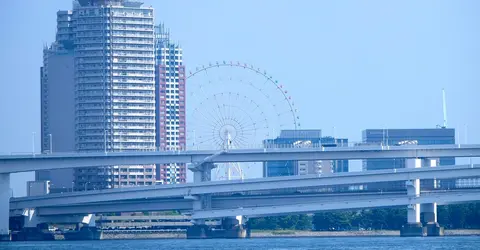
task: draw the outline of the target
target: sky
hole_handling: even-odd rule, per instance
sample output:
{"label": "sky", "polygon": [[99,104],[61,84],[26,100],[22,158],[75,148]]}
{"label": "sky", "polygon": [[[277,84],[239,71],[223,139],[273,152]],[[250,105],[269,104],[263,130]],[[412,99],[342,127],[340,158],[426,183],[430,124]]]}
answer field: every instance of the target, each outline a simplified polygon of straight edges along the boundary
{"label": "sky", "polygon": [[[480,90],[480,1],[411,0],[383,1],[245,0],[181,0],[175,1],[145,0],[145,4],[156,8],[156,22],[162,22],[170,29],[171,37],[183,47],[187,70],[216,61],[241,61],[265,70],[287,88],[298,109],[302,128],[321,128],[325,134],[332,134],[335,126],[335,135],[354,141],[361,141],[361,130],[369,128],[433,128],[442,122],[442,88],[446,89],[447,101],[448,126],[457,128],[459,141],[473,143],[480,143],[480,122],[478,94]],[[32,152],[32,133],[35,132],[34,147],[38,152],[40,127],[40,88],[39,69],[42,64],[42,47],[55,39],[56,11],[71,9],[71,0],[18,0],[2,2],[0,10],[0,28],[3,34],[0,43],[0,152]],[[33,173],[13,174],[12,187],[15,196],[25,195],[25,181],[33,179]]]}

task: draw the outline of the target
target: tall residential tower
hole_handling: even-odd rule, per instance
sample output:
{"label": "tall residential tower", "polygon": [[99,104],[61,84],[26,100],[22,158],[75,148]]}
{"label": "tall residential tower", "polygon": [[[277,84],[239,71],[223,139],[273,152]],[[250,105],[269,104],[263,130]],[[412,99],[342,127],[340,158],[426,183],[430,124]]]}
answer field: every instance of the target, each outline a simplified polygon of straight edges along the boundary
{"label": "tall residential tower", "polygon": [[[155,48],[156,66],[156,115],[157,119],[156,128],[157,133],[156,140],[156,146],[161,150],[180,150],[185,149],[186,143],[185,90],[186,77],[185,74],[185,66],[183,65],[182,50],[179,45],[171,42],[169,34],[163,24],[156,27],[155,37],[156,36]],[[186,182],[186,168],[185,164],[169,164],[167,165],[157,165],[156,172],[157,181],[163,184],[183,183]]]}
{"label": "tall residential tower", "polygon": [[[156,130],[155,45],[154,10],[150,7],[144,7],[140,2],[124,0],[75,0],[72,11],[60,11],[57,15],[57,32],[56,41],[44,53],[44,65],[41,72],[42,90],[42,150],[49,150],[53,137],[53,151],[104,152],[139,151],[156,150]],[[74,175],[75,190],[111,188],[132,185],[152,185],[156,182],[154,165],[140,166],[111,166],[76,169],[64,174],[63,179],[70,181]],[[54,176],[50,173],[39,172],[36,179],[51,179],[54,186],[61,181],[62,176]]]}
{"label": "tall residential tower", "polygon": [[[147,151],[155,149],[155,100],[154,15],[153,8],[142,7],[142,3],[116,0],[91,0],[89,1],[78,1],[79,5],[75,6],[72,17],[72,24],[74,35],[75,53],[76,127],[76,149],[80,152],[90,152],[101,151],[110,152],[133,151]],[[140,166],[110,166],[99,168],[75,169],[76,189],[98,189],[132,185],[151,185],[155,183],[154,165]]]}

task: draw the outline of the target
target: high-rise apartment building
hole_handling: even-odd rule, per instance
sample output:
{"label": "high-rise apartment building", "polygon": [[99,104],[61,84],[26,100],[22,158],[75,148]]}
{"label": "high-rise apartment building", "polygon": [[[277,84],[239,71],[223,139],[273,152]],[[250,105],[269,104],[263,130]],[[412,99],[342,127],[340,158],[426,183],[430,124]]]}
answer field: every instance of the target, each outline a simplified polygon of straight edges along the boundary
{"label": "high-rise apartment building", "polygon": [[[380,144],[392,146],[400,146],[403,144],[413,143],[419,145],[451,144],[455,144],[455,129],[440,128],[436,129],[368,129],[363,131],[363,143],[368,144]],[[363,170],[379,170],[390,169],[405,168],[405,159],[371,159],[363,161]],[[367,189],[373,190],[375,189],[388,190],[405,189],[405,182],[381,182],[367,185]],[[437,180],[437,185],[441,188],[455,188],[455,180]],[[451,157],[441,158],[440,157],[438,165],[455,165],[455,158]],[[421,185],[425,188],[433,185],[427,180],[423,180]]]}
{"label": "high-rise apartment building", "polygon": [[[75,151],[75,95],[73,47],[70,27],[71,11],[59,11],[57,14],[57,24],[56,41],[49,46],[44,48],[43,53],[43,65],[40,70],[41,110],[41,149],[43,153],[52,152],[71,152]],[[43,181],[53,180],[50,187],[51,192],[64,192],[72,189],[73,180],[73,169],[64,169],[60,170],[45,170],[36,172],[36,180]]]}
{"label": "high-rise apartment building", "polygon": [[[72,21],[75,49],[76,120],[76,149],[81,152],[90,152],[101,151],[110,152],[133,151],[147,151],[155,149],[155,96],[154,9],[147,7],[142,7],[142,3],[116,0],[80,1],[73,11]],[[75,169],[76,188],[98,189],[134,185],[151,185],[155,183],[155,165],[141,166],[108,166],[100,168]]]}
{"label": "high-rise apartment building", "polygon": [[[171,42],[169,34],[163,24],[156,27],[155,38],[156,79],[156,146],[161,150],[180,150],[185,149],[186,145],[185,89],[186,78],[185,73],[185,66],[183,65],[182,50],[179,45]],[[157,181],[163,184],[183,183],[186,182],[186,168],[185,164],[168,164],[166,165],[157,165],[156,172]]]}
{"label": "high-rise apartment building", "polygon": [[[287,176],[294,175],[314,174],[332,172],[348,172],[348,160],[342,160],[320,161],[313,162],[297,161],[291,160],[293,161],[276,161],[264,162],[263,167],[263,177]],[[329,137],[322,137],[321,130],[282,130],[279,137],[272,139],[264,140],[264,147],[285,147],[289,148],[294,147],[317,147],[322,146],[327,147],[348,146],[348,139],[344,139]]]}
{"label": "high-rise apartment building", "polygon": [[[57,35],[56,40],[51,47],[45,50],[42,71],[42,150],[47,150],[51,144],[49,140],[53,137],[53,151],[106,152],[137,151],[156,150],[156,130],[155,45],[154,10],[150,7],[143,7],[141,2],[123,0],[76,0],[72,11],[60,11],[57,15]],[[155,165],[140,166],[111,166],[74,169],[75,190],[111,188],[132,185],[155,185]],[[51,179],[52,191],[59,181],[49,173],[38,172],[38,179]],[[63,146],[55,140],[62,140],[62,131],[70,136]],[[65,173],[64,179],[71,180],[71,175]],[[61,105],[62,100],[69,105]],[[55,62],[61,60],[65,62]]]}

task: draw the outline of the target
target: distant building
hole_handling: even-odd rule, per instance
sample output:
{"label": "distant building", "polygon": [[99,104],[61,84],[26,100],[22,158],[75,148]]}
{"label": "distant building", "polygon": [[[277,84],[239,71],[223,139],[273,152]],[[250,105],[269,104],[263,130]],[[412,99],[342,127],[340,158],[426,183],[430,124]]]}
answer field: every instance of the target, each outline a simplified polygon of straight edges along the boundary
{"label": "distant building", "polygon": [[[439,128],[437,129],[368,129],[363,131],[363,143],[365,144],[397,146],[412,144],[422,145],[455,144],[455,129]],[[363,161],[363,170],[379,170],[405,168],[405,159],[370,159]],[[373,190],[374,189],[388,190],[403,189],[405,188],[405,182],[386,182],[371,184],[367,184],[367,189]],[[437,185],[441,188],[455,188],[455,180],[438,180]],[[440,157],[438,165],[455,165],[455,158],[451,157],[441,158]],[[422,181],[422,187],[432,186],[426,181]]]}
{"label": "distant building", "polygon": [[[318,161],[275,161],[265,162],[263,165],[263,176],[266,177],[285,176],[339,172],[348,172],[348,160]],[[282,130],[279,137],[272,139],[264,140],[264,146],[267,147],[282,148],[305,147],[318,147],[322,146],[327,147],[348,146],[348,139],[342,139],[330,137],[322,137],[321,130]]]}
{"label": "distant building", "polygon": [[[162,150],[183,150],[186,146],[186,127],[185,104],[186,94],[185,90],[186,82],[185,67],[183,64],[183,53],[182,49],[178,44],[171,42],[168,30],[167,31],[162,23],[161,25],[155,27],[155,39],[156,79],[155,83],[156,99],[156,147]],[[186,164],[172,163],[174,164],[156,165],[156,175],[157,183],[167,184],[186,183]]]}
{"label": "distant building", "polygon": [[[55,42],[44,49],[44,63],[41,69],[41,131],[42,151],[64,152],[68,151],[92,152],[152,151],[157,148],[172,150],[184,148],[185,132],[184,68],[182,64],[182,52],[178,45],[171,44],[163,28],[156,28],[154,22],[154,11],[152,7],[144,7],[141,2],[132,0],[73,0],[73,10],[57,12],[57,29]],[[36,180],[51,180],[50,188],[52,192],[60,192],[74,189],[79,190],[113,188],[136,185],[154,185],[158,178],[164,183],[185,182],[185,166],[181,165],[162,166],[157,170],[155,165],[141,165],[91,167],[62,170],[36,171]]]}
{"label": "distant building", "polygon": [[[71,30],[69,23],[72,13],[71,11],[57,11],[57,24],[56,41],[49,46],[46,46],[43,51],[43,65],[40,70],[41,112],[41,150],[43,153],[56,152],[75,152],[75,93],[74,70],[74,54],[73,45],[71,42]],[[52,193],[71,191],[74,179],[73,169],[62,169],[60,170],[48,170],[36,171],[35,176],[37,181],[50,181],[50,189]]]}
{"label": "distant building", "polygon": [[50,181],[28,181],[27,184],[27,196],[38,196],[45,195],[50,193],[50,188],[51,186]]}

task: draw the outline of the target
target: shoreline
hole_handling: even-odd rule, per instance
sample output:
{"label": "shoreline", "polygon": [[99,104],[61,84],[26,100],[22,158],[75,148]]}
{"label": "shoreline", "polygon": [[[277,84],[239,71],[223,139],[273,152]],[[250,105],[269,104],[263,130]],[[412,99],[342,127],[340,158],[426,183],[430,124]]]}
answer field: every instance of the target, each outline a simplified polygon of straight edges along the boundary
{"label": "shoreline", "polygon": [[[265,231],[254,231],[250,234],[252,238],[264,238],[287,237],[400,237],[400,231],[396,230],[383,230],[361,231],[299,231],[291,230],[293,231],[285,230],[287,231],[277,230],[267,230]],[[474,229],[472,230],[460,229],[458,230],[445,230],[445,236],[480,236],[480,230]]]}
{"label": "shoreline", "polygon": [[[400,237],[400,232],[396,230],[383,230],[361,231],[307,231],[285,230],[265,230],[257,231],[255,230],[251,232],[251,238],[290,238],[313,237],[317,237],[321,238],[328,237]],[[126,232],[115,232],[113,233],[107,231],[103,233],[103,240],[112,240],[135,239],[186,239],[186,235],[185,232],[137,232],[128,233]],[[480,229],[458,229],[456,230],[445,230],[445,237],[466,236],[480,236]]]}

